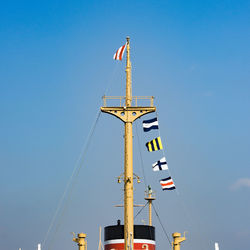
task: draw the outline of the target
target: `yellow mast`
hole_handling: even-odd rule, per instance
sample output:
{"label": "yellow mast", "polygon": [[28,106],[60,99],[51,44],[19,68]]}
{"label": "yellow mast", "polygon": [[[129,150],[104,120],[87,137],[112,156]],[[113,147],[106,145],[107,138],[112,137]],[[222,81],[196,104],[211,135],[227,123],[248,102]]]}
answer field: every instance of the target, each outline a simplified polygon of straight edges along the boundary
{"label": "yellow mast", "polygon": [[130,52],[130,39],[131,38],[127,37],[127,55],[126,72],[126,106],[129,107],[131,106],[132,98],[132,86],[131,73],[131,69]]}
{"label": "yellow mast", "polygon": [[[153,97],[132,97],[131,71],[130,50],[130,39],[131,38],[127,37],[127,51],[126,74],[126,87],[125,106],[120,105],[116,107],[110,107],[106,106],[106,99],[117,99],[121,101],[124,97],[103,97],[104,103],[104,107],[101,107],[101,111],[115,116],[124,122],[125,131],[124,140],[124,244],[124,250],[133,250],[134,229],[133,210],[133,140],[132,123],[138,118],[144,115],[155,111],[156,109],[153,105]],[[146,99],[150,100],[150,106],[143,107],[141,106],[137,106],[137,99]],[[132,106],[132,100],[135,99],[135,106]]]}
{"label": "yellow mast", "polygon": [[[138,118],[146,114],[157,111],[153,104],[154,96],[148,97],[141,97],[143,96],[135,97],[132,96],[131,72],[130,49],[130,39],[131,38],[127,37],[127,51],[126,74],[126,97],[116,97],[103,96],[104,106],[100,108],[102,112],[110,114],[118,118],[124,122],[125,133],[124,138],[124,250],[133,250],[134,231],[133,208],[133,161],[133,142],[132,123]],[[149,225],[152,226],[152,202],[155,198],[151,189],[149,185],[147,190],[145,200],[148,200],[149,204]],[[180,233],[176,232],[172,234],[173,238],[172,247],[173,250],[180,250],[180,243],[186,240],[185,233],[183,238]],[[73,234],[74,236],[73,241],[77,243],[80,250],[87,250],[86,234],[82,233],[81,232],[76,239],[74,232]],[[120,106],[107,106],[107,99],[115,99],[120,100]],[[138,106],[137,101],[142,99],[145,100],[150,100],[150,106]],[[126,99],[125,100],[125,106],[122,106],[122,100]],[[99,249],[102,247],[101,240],[99,243]],[[132,103],[133,99],[136,105],[132,106]],[[120,183],[120,176],[117,181]],[[139,179],[137,175],[137,180],[139,183]]]}
{"label": "yellow mast", "polygon": [[[128,245],[133,243],[134,228],[133,227],[133,216],[134,218],[133,211],[133,142],[132,125],[132,121],[126,121],[125,124],[125,130],[124,153],[124,181],[125,179],[124,188],[124,233],[125,245],[129,249]],[[127,54],[126,77],[126,97],[125,101],[126,103],[126,107],[130,107],[132,102],[131,95],[132,90],[131,81],[131,72],[130,51],[130,47],[129,38],[127,38]]]}

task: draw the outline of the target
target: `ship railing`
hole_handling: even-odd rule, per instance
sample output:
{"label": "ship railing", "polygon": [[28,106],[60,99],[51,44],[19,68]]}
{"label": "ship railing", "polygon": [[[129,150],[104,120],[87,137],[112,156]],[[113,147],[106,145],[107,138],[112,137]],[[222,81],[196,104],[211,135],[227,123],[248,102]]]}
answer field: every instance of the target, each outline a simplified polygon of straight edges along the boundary
{"label": "ship railing", "polygon": [[[133,96],[132,99],[132,104],[131,106],[137,107],[146,106],[144,107],[148,106],[153,107],[154,105],[154,96]],[[125,106],[125,102],[126,98],[125,96],[105,96],[105,95],[102,97],[103,101],[103,106],[105,107],[109,106],[108,107],[117,106],[117,100],[119,100],[119,105],[120,107],[124,107]],[[110,105],[114,103],[114,100],[116,105]],[[107,106],[107,102],[109,102],[109,105],[108,104]],[[138,105],[139,104],[141,105]]]}

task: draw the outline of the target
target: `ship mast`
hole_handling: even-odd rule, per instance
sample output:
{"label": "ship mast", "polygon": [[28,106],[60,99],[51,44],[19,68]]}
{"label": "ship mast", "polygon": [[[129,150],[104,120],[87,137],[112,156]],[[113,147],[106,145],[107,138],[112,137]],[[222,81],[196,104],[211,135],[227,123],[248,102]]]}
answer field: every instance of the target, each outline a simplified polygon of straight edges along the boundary
{"label": "ship mast", "polygon": [[[132,121],[127,121],[129,122],[125,122],[125,130],[124,153],[124,231],[125,247],[129,248],[129,244],[133,242],[134,229],[133,216],[134,218],[133,209],[133,142],[132,125]],[[131,73],[130,50],[130,44],[128,36],[127,38],[127,54],[126,77],[126,107],[130,107],[132,100],[131,101],[132,94]]]}
{"label": "ship mast", "polygon": [[[155,111],[156,109],[153,105],[153,97],[132,97],[131,65],[130,56],[130,39],[131,38],[127,37],[127,50],[126,73],[126,97],[109,97],[105,96],[103,97],[104,103],[104,107],[101,107],[101,111],[112,115],[118,118],[124,122],[124,244],[124,250],[133,250],[134,231],[133,196],[133,138],[132,123],[138,118],[144,115]],[[116,99],[120,100],[120,106],[107,106],[106,101],[109,99]],[[150,106],[137,106],[137,100],[141,100],[139,99],[150,100]],[[125,98],[125,106],[121,106],[121,100]],[[135,106],[132,105],[134,99],[135,101]]]}
{"label": "ship mast", "polygon": [[[155,229],[152,225],[152,201],[156,199],[149,185],[146,193],[145,200],[147,200],[149,204],[149,226],[138,225],[134,225],[133,200],[133,194],[134,190],[133,185],[133,180],[136,179],[139,183],[139,177],[133,173],[133,135],[132,126],[134,121],[144,115],[156,111],[156,109],[153,104],[154,96],[149,96],[145,97],[141,96],[132,96],[131,66],[130,55],[130,40],[129,36],[126,43],[127,49],[126,74],[126,96],[103,96],[103,106],[100,111],[112,115],[121,120],[124,124],[124,173],[118,177],[118,183],[120,183],[122,178],[124,182],[124,226],[120,225],[120,219],[116,226],[111,226],[105,227],[105,232],[104,236],[105,244],[105,249],[110,250],[117,249],[134,250],[134,229],[135,231],[135,249],[155,249]],[[179,232],[172,233],[173,238],[172,247],[173,250],[180,250],[180,243],[186,240],[185,232],[183,238]],[[80,233],[76,239],[74,232],[74,236],[73,241],[77,242],[80,250],[87,250],[86,234]],[[111,99],[114,100],[119,100],[120,104],[119,106],[108,106],[106,101]],[[147,106],[139,106],[137,102],[141,100],[147,100],[151,103]],[[99,242],[99,248],[103,247],[102,246],[101,242]]]}

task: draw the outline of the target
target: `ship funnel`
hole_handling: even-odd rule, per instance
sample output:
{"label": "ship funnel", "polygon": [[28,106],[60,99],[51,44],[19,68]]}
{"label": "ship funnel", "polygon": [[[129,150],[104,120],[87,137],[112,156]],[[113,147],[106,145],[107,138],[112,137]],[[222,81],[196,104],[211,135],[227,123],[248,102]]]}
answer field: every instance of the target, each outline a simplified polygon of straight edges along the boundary
{"label": "ship funnel", "polygon": [[219,245],[216,241],[215,244],[215,250],[219,250]]}

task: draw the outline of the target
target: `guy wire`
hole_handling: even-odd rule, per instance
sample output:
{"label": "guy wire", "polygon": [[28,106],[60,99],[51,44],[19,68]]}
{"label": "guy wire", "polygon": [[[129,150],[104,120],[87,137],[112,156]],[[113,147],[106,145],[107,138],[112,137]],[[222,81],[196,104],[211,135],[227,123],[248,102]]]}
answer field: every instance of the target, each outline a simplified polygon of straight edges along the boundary
{"label": "guy wire", "polygon": [[137,124],[137,122],[135,122],[136,132],[138,143],[139,152],[141,165],[143,176],[144,180],[145,188],[146,189],[148,185],[147,184],[146,176],[145,173],[144,169],[144,165],[141,149],[141,145],[138,133]]}
{"label": "guy wire", "polygon": [[[159,137],[161,138],[160,128],[159,119],[158,112],[156,112],[156,115],[159,126],[158,124],[159,127],[158,130]],[[164,158],[165,157],[166,160],[165,150],[163,146],[162,153]],[[179,194],[179,190],[178,192],[179,188],[178,190],[176,184],[175,187],[175,191],[178,196]],[[172,175],[170,170],[168,166],[167,172],[168,170],[169,174],[171,177],[172,179]],[[175,180],[174,183],[176,183]]]}
{"label": "guy wire", "polygon": [[[45,245],[46,242],[49,234],[54,224],[62,205],[66,197],[66,195],[69,191],[73,178],[76,178],[78,175],[80,171],[82,164],[79,164],[81,160],[86,153],[91,139],[95,129],[100,116],[101,112],[102,111],[98,110],[96,117],[89,133],[87,139],[81,149],[80,153],[76,162],[74,168],[70,177],[68,181],[62,196],[60,200],[59,201],[56,211],[52,219],[48,229],[45,235],[45,237],[42,243],[42,245]],[[62,216],[64,211],[63,211],[61,216]],[[71,189],[70,191],[72,191],[72,186]],[[57,228],[58,230],[58,225]]]}
{"label": "guy wire", "polygon": [[153,208],[157,217],[162,228],[165,234],[170,245],[171,246],[172,245],[169,237],[164,227],[158,214],[153,203],[152,204]]}
{"label": "guy wire", "polygon": [[147,202],[137,213],[134,217],[134,219],[137,217],[148,204],[150,202]]}

